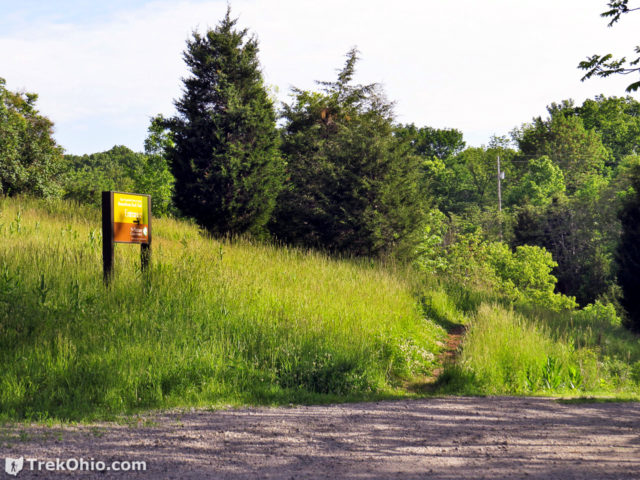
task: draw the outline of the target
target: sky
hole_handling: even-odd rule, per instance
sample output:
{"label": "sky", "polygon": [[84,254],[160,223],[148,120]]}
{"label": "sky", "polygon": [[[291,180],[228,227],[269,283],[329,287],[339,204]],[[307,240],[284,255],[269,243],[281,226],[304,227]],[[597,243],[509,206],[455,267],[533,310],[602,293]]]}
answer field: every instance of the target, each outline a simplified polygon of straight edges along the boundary
{"label": "sky", "polygon": [[[577,69],[578,62],[597,52],[631,56],[639,39],[636,32],[640,15],[631,13],[611,28],[599,14],[606,9],[607,0],[322,0],[231,0],[232,15],[259,40],[259,56],[265,81],[280,102],[289,102],[291,87],[314,89],[318,80],[333,81],[344,63],[347,51],[356,46],[361,56],[355,81],[362,84],[381,83],[388,98],[395,102],[396,121],[437,128],[458,128],[469,146],[487,145],[493,135],[502,136],[536,116],[546,116],[546,105],[572,98],[579,104],[595,95],[624,96],[631,77],[617,76],[580,82],[583,72]],[[55,138],[67,153],[80,154],[106,151],[116,144],[141,152],[151,116],[175,114],[173,101],[181,96],[182,78],[189,75],[181,56],[191,32],[214,28],[226,12],[227,0],[107,0],[0,0],[0,74],[10,90],[38,93],[38,109],[55,123]]]}

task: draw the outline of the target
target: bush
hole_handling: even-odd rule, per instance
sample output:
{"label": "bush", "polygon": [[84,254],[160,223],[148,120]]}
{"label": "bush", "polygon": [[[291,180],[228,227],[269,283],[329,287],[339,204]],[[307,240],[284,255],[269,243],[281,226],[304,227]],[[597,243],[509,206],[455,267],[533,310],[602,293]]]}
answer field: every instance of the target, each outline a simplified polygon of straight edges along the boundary
{"label": "bush", "polygon": [[596,326],[599,325],[605,328],[613,326],[616,327],[621,325],[621,320],[616,311],[614,305],[607,303],[602,303],[597,300],[594,304],[590,304],[584,307],[584,308],[573,313],[573,318],[578,321]]}
{"label": "bush", "polygon": [[516,301],[542,306],[556,311],[575,308],[577,305],[574,298],[565,296],[554,292],[557,280],[550,272],[557,266],[550,253],[541,247],[528,245],[518,246],[514,252],[505,244],[501,242],[494,242],[489,245],[488,252],[488,262],[492,266],[494,274],[499,278],[501,290]]}
{"label": "bush", "polygon": [[479,233],[470,233],[458,235],[454,242],[446,247],[443,245],[446,232],[443,213],[437,210],[430,212],[428,225],[422,242],[416,251],[417,255],[414,263],[419,271],[429,274],[446,273],[449,282],[460,284],[463,288],[487,291],[492,290],[512,303],[536,305],[557,311],[574,309],[577,305],[574,298],[554,292],[557,280],[551,273],[557,265],[548,251],[541,247],[525,245],[517,247],[514,252],[505,242],[488,242],[482,239]]}

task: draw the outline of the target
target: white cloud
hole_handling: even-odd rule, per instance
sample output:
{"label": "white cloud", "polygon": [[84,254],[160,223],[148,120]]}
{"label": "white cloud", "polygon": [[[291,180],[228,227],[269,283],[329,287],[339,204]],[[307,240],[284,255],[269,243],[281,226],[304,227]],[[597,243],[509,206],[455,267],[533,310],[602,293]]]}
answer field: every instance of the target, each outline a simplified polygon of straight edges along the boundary
{"label": "white cloud", "polygon": [[[606,7],[602,0],[546,0],[519,2],[508,0],[443,2],[438,0],[420,1],[376,1],[243,0],[232,3],[233,14],[240,16],[239,25],[258,35],[266,81],[278,87],[281,99],[286,99],[290,85],[313,89],[315,79],[332,80],[348,49],[356,44],[363,55],[357,79],[363,83],[382,82],[390,99],[396,100],[399,121],[439,127],[459,127],[473,145],[487,141],[490,133],[503,134],[535,115],[543,114],[546,104],[573,96],[578,102],[597,93],[622,96],[629,78],[612,78],[581,83],[577,63],[588,55],[609,51],[622,55],[631,53],[637,21],[631,14],[610,30],[598,14]],[[149,117],[157,113],[172,114],[172,100],[180,96],[180,77],[187,74],[181,56],[190,31],[214,26],[224,14],[226,2],[182,1],[178,2],[157,1],[86,24],[64,24],[38,19],[22,30],[0,36],[0,73],[12,89],[22,88],[40,94],[39,108],[56,123],[58,141],[74,153],[97,151],[122,143],[141,150]]]}

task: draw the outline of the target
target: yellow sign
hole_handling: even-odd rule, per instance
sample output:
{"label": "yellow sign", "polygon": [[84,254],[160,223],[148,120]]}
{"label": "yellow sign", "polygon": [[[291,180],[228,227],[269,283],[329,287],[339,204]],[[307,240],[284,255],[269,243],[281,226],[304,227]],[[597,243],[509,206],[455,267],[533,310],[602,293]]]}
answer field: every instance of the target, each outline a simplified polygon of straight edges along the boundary
{"label": "yellow sign", "polygon": [[145,195],[122,193],[113,193],[113,221],[114,241],[125,243],[149,243],[149,197]]}

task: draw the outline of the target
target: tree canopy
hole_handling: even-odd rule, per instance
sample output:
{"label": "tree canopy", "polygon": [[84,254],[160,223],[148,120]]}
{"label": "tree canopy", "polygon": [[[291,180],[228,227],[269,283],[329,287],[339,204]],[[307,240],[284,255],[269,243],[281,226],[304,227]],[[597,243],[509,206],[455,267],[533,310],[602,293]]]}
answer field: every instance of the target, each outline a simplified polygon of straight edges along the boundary
{"label": "tree canopy", "polygon": [[581,118],[564,114],[551,110],[551,116],[547,119],[535,118],[531,124],[524,125],[515,135],[521,153],[532,158],[546,155],[563,170],[567,192],[572,194],[587,184],[592,176],[602,174],[609,158],[609,154],[602,143],[600,136],[594,129],[586,129]]}
{"label": "tree canopy", "polygon": [[394,134],[401,139],[408,140],[414,152],[419,155],[428,158],[434,157],[443,160],[459,153],[465,148],[465,144],[462,132],[456,129],[437,129],[430,127],[417,127],[412,123],[407,125],[400,125],[395,128]]}
{"label": "tree canopy", "polygon": [[62,165],[62,149],[53,138],[53,122],[40,114],[36,108],[37,93],[16,93],[8,90],[4,79],[0,77],[0,193],[9,194],[29,193],[41,196],[55,196],[60,194],[62,189],[57,177]]}
{"label": "tree canopy", "polygon": [[65,169],[63,173],[65,196],[81,202],[100,205],[102,191],[143,192],[152,196],[152,207],[154,215],[164,215],[173,212],[172,196],[173,184],[173,178],[169,171],[165,157],[156,152],[144,153],[135,152],[124,146],[115,146],[108,151],[79,156],[73,155],[65,155]]}

